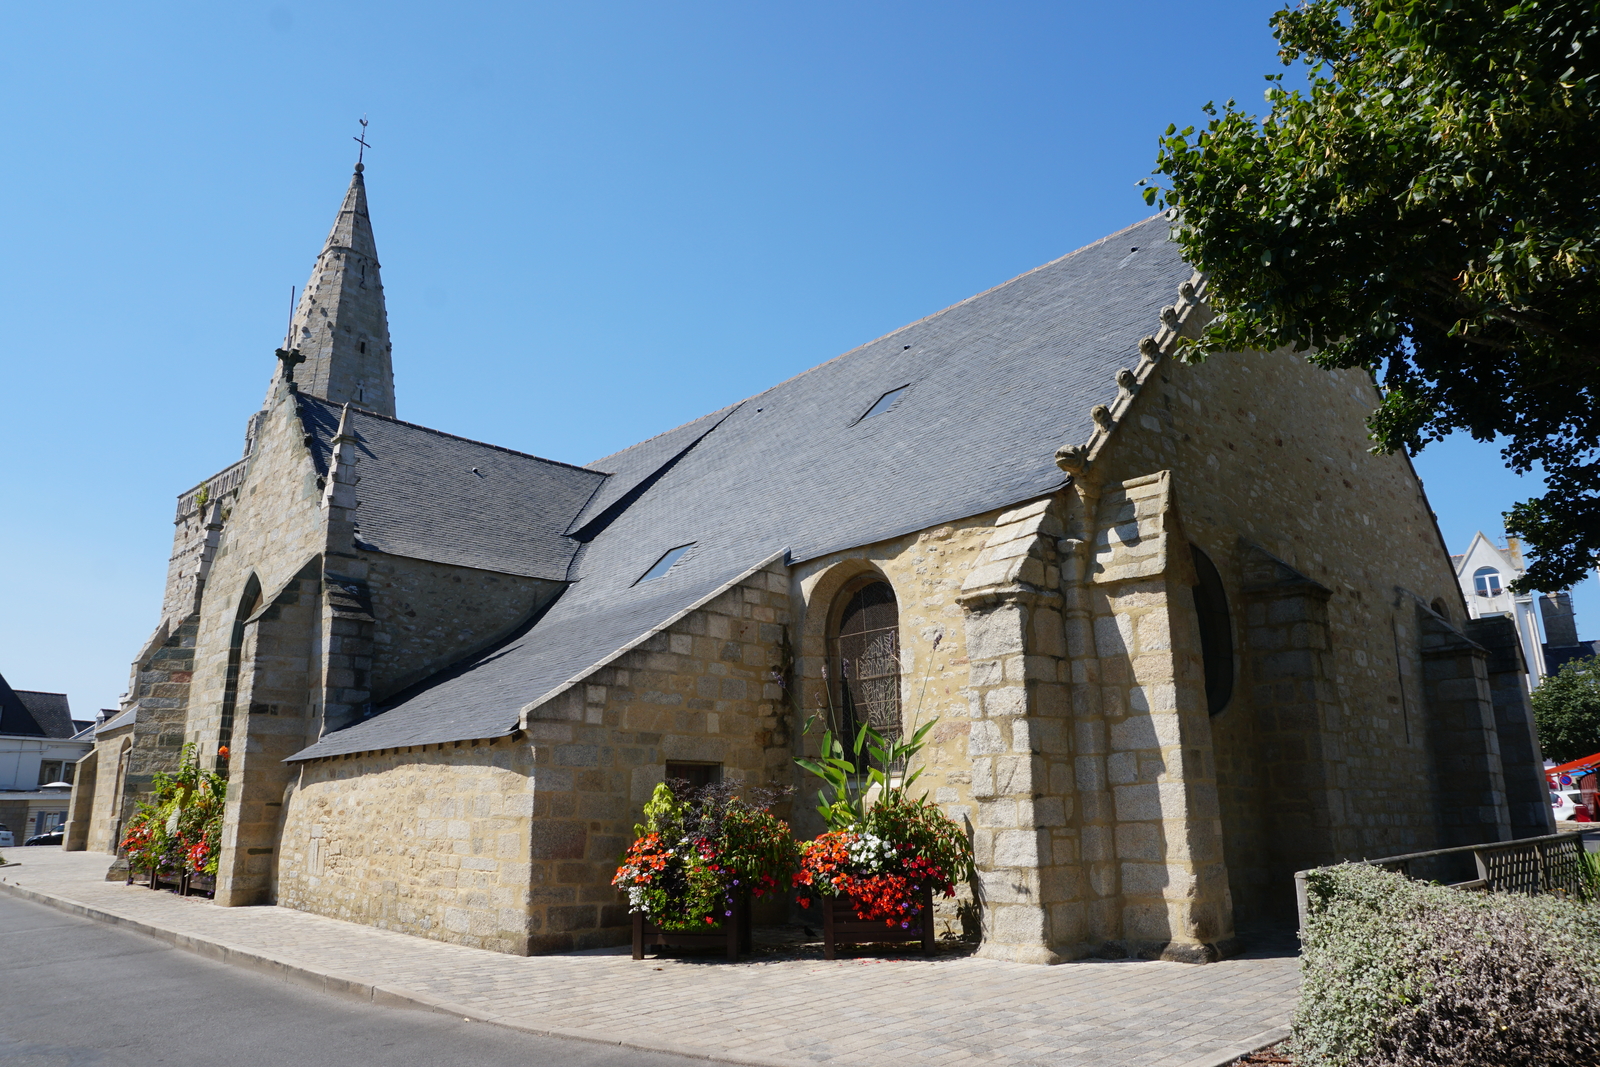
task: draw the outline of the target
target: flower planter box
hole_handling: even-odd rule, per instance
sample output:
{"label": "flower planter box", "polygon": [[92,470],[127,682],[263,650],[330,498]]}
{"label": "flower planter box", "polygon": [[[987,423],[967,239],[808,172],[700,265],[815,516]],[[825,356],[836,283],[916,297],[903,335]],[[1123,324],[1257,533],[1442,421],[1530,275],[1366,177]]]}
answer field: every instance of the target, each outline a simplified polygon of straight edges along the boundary
{"label": "flower planter box", "polygon": [[158,871],[151,868],[137,868],[129,866],[126,885],[144,885],[153,890],[160,889],[164,887],[176,890],[180,888],[182,875],[178,872],[166,871]]}
{"label": "flower planter box", "polygon": [[934,955],[934,916],[931,886],[924,886],[922,892],[922,911],[910,927],[889,926],[884,919],[866,920],[857,914],[853,901],[847,896],[828,898],[823,905],[824,951],[826,960],[835,960],[837,945],[882,942],[899,942],[920,941],[924,955]]}
{"label": "flower planter box", "polygon": [[666,931],[659,928],[642,912],[632,913],[632,959],[643,960],[646,947],[667,948],[697,948],[720,947],[725,949],[727,959],[736,963],[741,952],[751,952],[750,909],[743,893],[736,893],[733,899],[733,916],[714,926],[707,926],[705,932],[693,931]]}
{"label": "flower planter box", "polygon": [[185,871],[181,878],[178,888],[179,895],[185,896],[198,894],[214,898],[215,888],[215,876]]}

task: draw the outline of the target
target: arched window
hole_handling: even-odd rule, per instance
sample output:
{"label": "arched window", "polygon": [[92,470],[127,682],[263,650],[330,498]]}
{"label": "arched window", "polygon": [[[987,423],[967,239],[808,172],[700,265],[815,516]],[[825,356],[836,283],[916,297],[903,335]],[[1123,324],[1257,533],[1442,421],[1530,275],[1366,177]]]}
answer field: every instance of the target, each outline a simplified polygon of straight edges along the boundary
{"label": "arched window", "polygon": [[1208,710],[1212,716],[1222,712],[1229,702],[1234,684],[1233,640],[1230,614],[1221,576],[1210,559],[1198,547],[1190,545],[1197,581],[1192,591],[1198,621]]}
{"label": "arched window", "polygon": [[[251,575],[241,596],[231,633],[227,667],[224,682],[222,705],[220,710],[218,743],[219,749],[231,745],[241,671],[241,659],[246,620],[259,610],[263,599],[261,585],[256,576]],[[222,759],[219,752],[216,758],[216,770],[226,774],[227,761]]]}
{"label": "arched window", "polygon": [[1479,596],[1488,597],[1498,596],[1501,592],[1500,576],[1498,571],[1492,567],[1483,567],[1474,572],[1474,582],[1476,591]]}
{"label": "arched window", "polygon": [[901,729],[900,700],[900,663],[898,653],[898,604],[891,585],[879,578],[845,588],[840,597],[843,603],[834,632],[832,660],[838,669],[839,725],[847,747],[864,721],[886,736],[897,736]]}

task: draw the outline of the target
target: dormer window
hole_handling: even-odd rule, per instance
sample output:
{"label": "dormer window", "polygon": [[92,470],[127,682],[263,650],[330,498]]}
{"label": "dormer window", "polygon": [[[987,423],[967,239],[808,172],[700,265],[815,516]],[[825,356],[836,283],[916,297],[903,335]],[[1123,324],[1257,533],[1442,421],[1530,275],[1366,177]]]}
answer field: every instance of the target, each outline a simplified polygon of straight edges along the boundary
{"label": "dormer window", "polygon": [[692,543],[670,549],[661,557],[637,581],[644,582],[662,577],[693,547]]}
{"label": "dormer window", "polygon": [[1499,572],[1491,567],[1484,567],[1477,570],[1474,575],[1474,582],[1477,595],[1485,597],[1492,597],[1500,595],[1502,591]]}
{"label": "dormer window", "polygon": [[909,389],[909,384],[889,391],[880,397],[862,417],[862,421],[889,410],[902,395]]}

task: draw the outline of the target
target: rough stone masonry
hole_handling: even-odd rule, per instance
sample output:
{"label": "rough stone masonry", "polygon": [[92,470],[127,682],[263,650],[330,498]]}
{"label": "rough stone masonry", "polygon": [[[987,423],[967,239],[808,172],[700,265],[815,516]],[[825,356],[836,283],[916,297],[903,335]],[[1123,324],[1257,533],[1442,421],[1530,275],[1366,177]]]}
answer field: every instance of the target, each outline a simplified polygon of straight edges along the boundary
{"label": "rough stone masonry", "polygon": [[[939,913],[990,957],[1043,964],[1113,952],[1203,963],[1228,952],[1239,925],[1292,914],[1292,871],[1319,863],[1547,832],[1515,631],[1468,615],[1421,486],[1405,458],[1368,453],[1364,420],[1377,396],[1358,372],[1324,373],[1290,352],[1245,352],[1188,365],[1170,358],[1175,339],[1206,321],[1205,282],[1183,263],[1157,216],[835,358],[758,395],[582,467],[543,459],[397,420],[387,322],[363,176],[358,168],[276,363],[265,405],[247,419],[245,457],[180,496],[168,586],[156,632],[135,660],[128,698],[78,772],[67,847],[111,853],[154,771],[171,768],[186,743],[231,781],[217,903],[280,905],[514,955],[621,943],[628,918],[609,877],[653,786],[671,774],[794,783],[802,792],[785,812],[802,835],[821,829],[792,757],[817,749],[819,713],[854,714],[869,668],[880,687],[872,711],[892,730],[937,719],[921,783],[973,839],[979,876]],[[866,603],[877,605],[869,653],[854,635]]]}

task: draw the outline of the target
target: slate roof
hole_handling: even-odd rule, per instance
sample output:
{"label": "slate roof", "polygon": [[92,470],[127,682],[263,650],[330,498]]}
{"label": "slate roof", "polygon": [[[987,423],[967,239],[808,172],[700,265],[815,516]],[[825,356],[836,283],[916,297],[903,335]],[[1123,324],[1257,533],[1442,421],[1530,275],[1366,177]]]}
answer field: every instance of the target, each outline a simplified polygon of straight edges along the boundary
{"label": "slate roof", "polygon": [[54,738],[71,738],[77,731],[71,718],[67,694],[14,690],[0,676],[0,734]]}
{"label": "slate roof", "polygon": [[71,717],[67,694],[16,690],[16,694],[31,713],[34,719],[49,738],[71,738],[77,731]]}
{"label": "slate roof", "polygon": [[31,712],[16,693],[6,682],[3,676],[0,676],[0,734],[41,737],[45,735],[41,726],[35,721]]}
{"label": "slate roof", "polygon": [[[1090,439],[1092,406],[1116,397],[1115,371],[1137,365],[1139,340],[1156,330],[1158,313],[1192,272],[1168,238],[1169,223],[1156,216],[829,361],[742,402],[592,464],[612,476],[569,529],[586,541],[571,570],[575,581],[526,633],[415,688],[369,719],[326,736],[292,759],[503,735],[516,728],[521,708],[538,703],[662,624],[785,551],[794,563],[998,509],[1057,490],[1066,480],[1052,459],[1058,445]],[[695,545],[662,579],[636,581],[668,548]],[[862,416],[886,391],[910,386],[890,409],[865,421]],[[371,489],[364,480],[356,492],[364,501]]]}
{"label": "slate roof", "polygon": [[[352,407],[350,424],[358,439],[357,536],[360,547],[396,555],[537,578],[564,580],[578,543],[564,533],[606,477],[601,473],[466,439]],[[303,394],[299,403],[319,472],[326,473],[341,409],[329,401]]]}
{"label": "slate roof", "polygon": [[132,708],[126,711],[109,718],[98,730],[104,732],[109,732],[137,722],[137,708]]}

